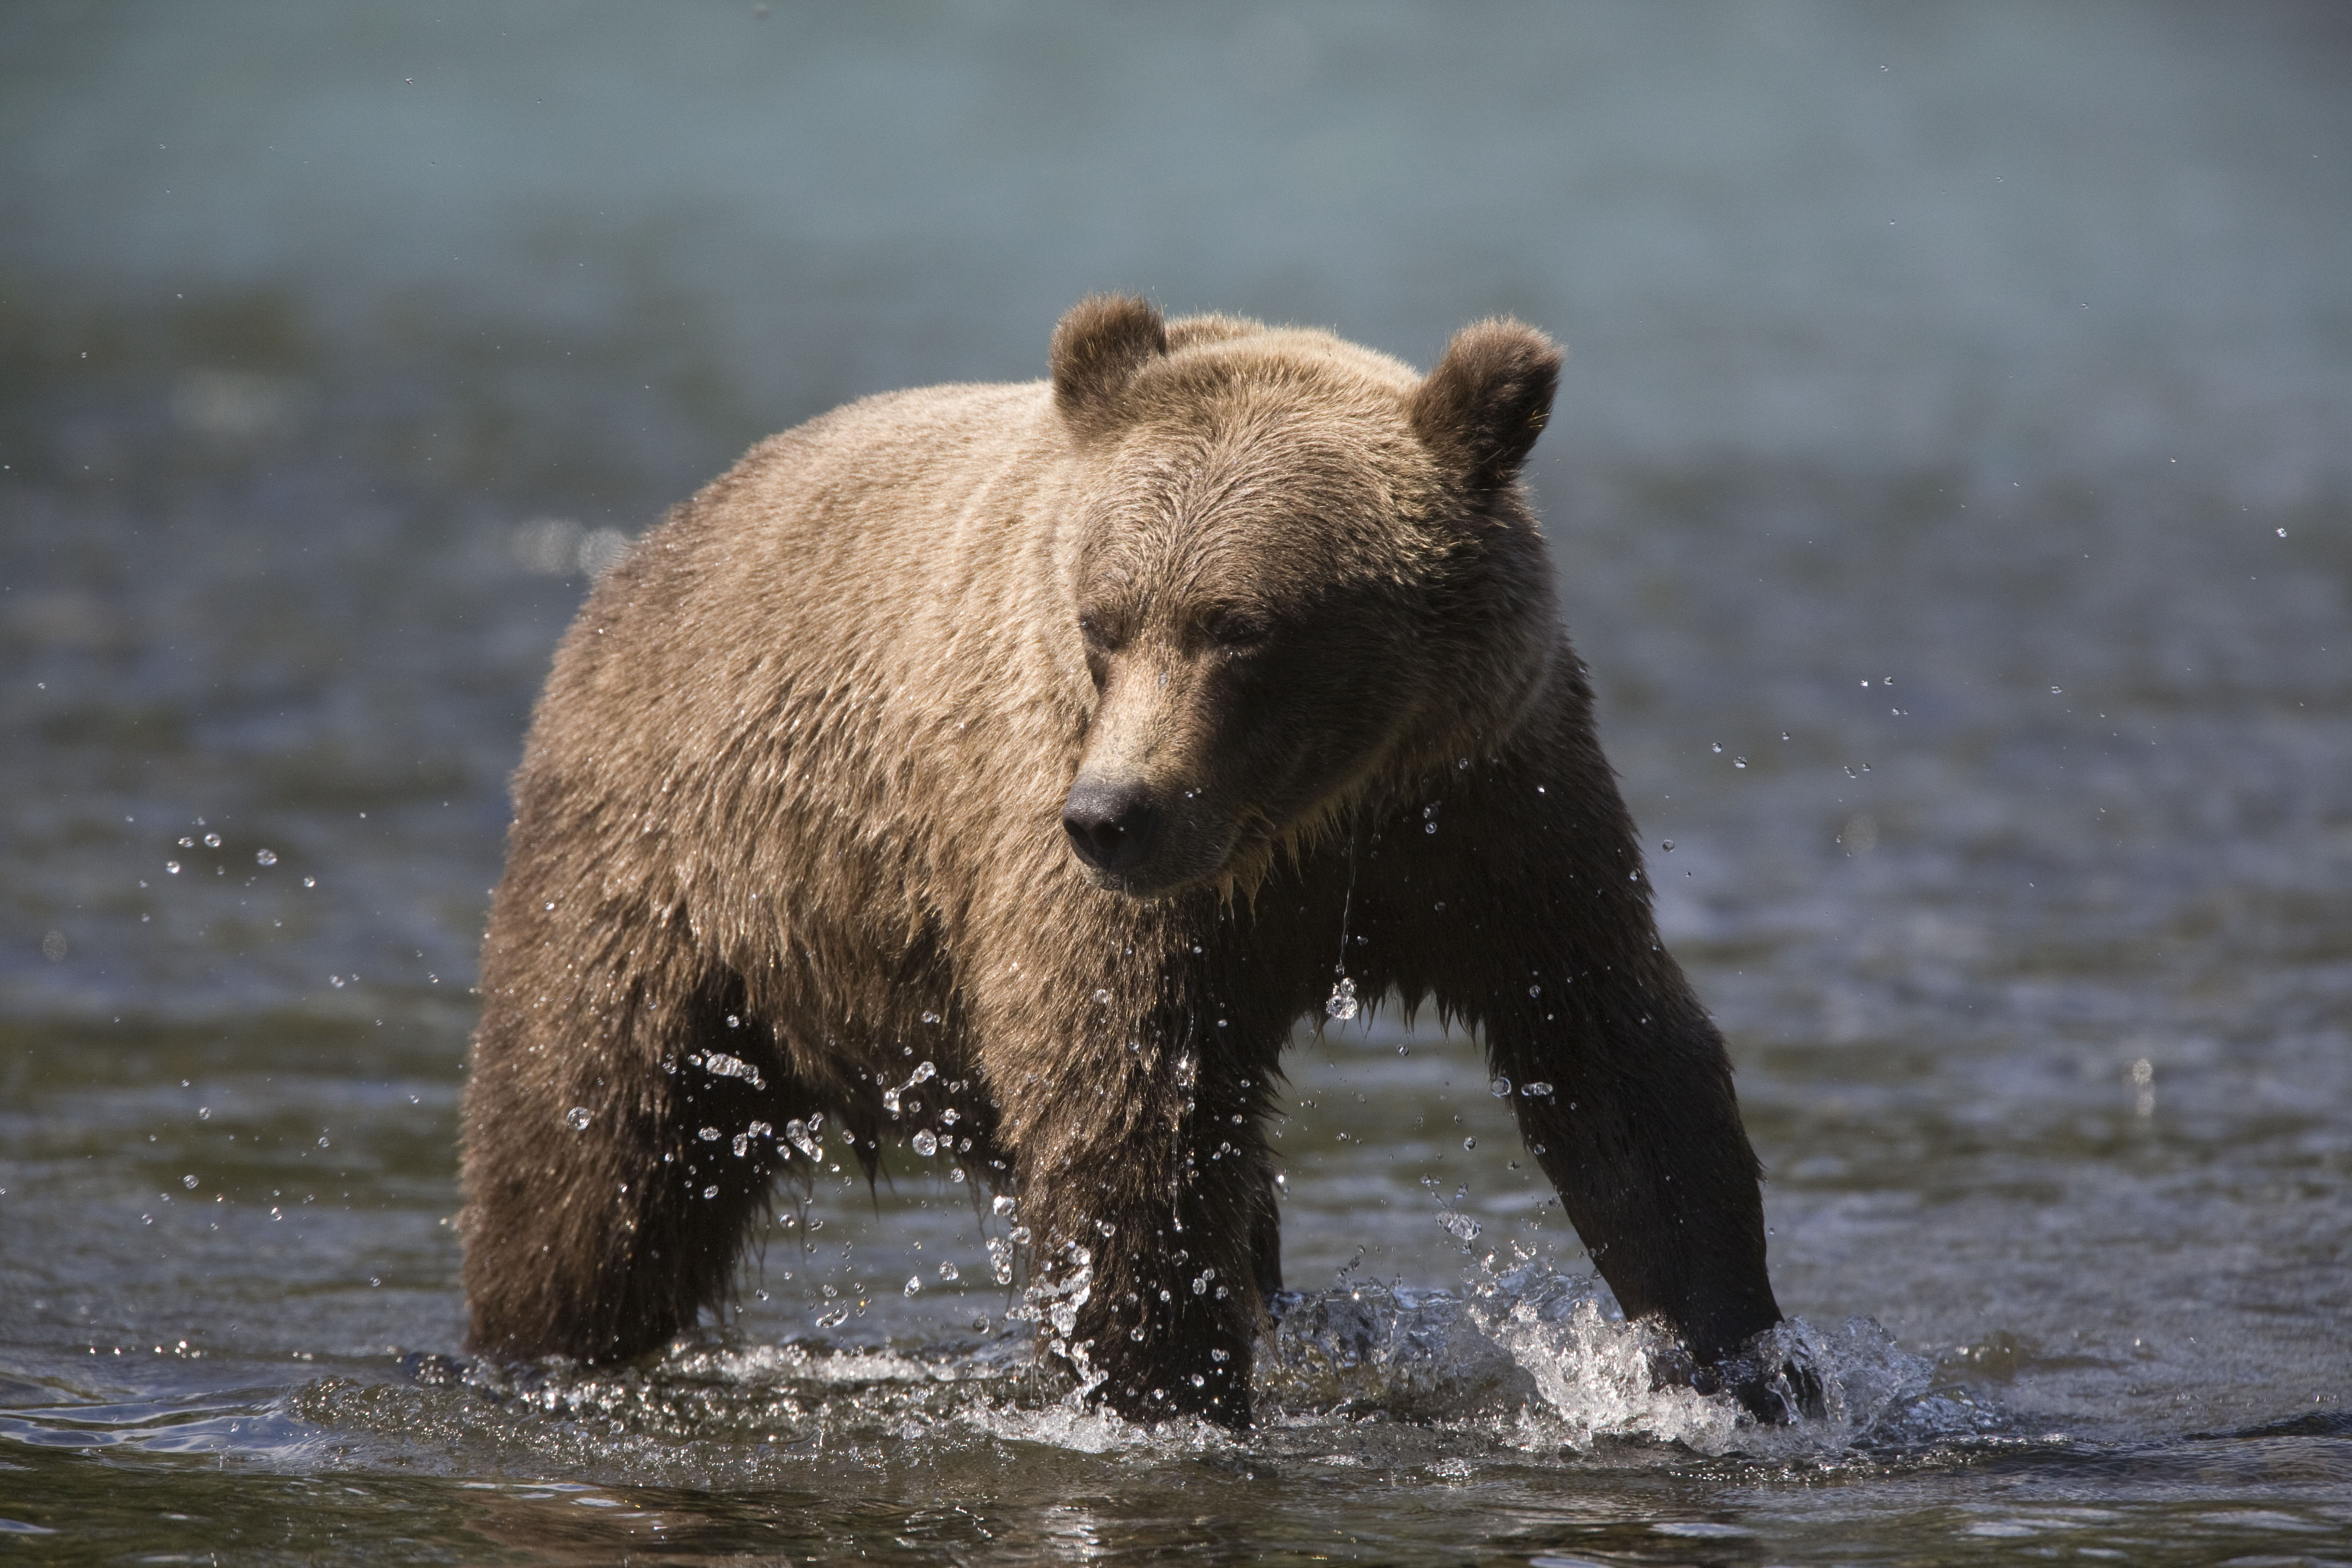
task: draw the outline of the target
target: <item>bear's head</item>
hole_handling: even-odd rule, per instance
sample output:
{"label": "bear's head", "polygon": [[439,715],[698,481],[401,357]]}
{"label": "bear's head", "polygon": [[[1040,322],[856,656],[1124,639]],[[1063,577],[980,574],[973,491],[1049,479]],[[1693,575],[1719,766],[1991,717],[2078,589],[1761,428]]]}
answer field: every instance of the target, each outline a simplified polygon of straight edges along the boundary
{"label": "bear's head", "polygon": [[1540,685],[1557,644],[1549,562],[1517,474],[1549,415],[1562,356],[1541,333],[1505,320],[1465,329],[1430,375],[1325,333],[1208,316],[1169,322],[1142,300],[1097,297],[1075,308],[1057,327],[1051,353],[1053,403],[1068,437],[1068,479],[1055,551],[1062,625],[1048,632],[1081,697],[1086,728],[1062,818],[1073,852],[1097,885],[1147,899],[1202,884],[1252,888],[1278,854],[1340,826],[1357,804],[1492,751]]}

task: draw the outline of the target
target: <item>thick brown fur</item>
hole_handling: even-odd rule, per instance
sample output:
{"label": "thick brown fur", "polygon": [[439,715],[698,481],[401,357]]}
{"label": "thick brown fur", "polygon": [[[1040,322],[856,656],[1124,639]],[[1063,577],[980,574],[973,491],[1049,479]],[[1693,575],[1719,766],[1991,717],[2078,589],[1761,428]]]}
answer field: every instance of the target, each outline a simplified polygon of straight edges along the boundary
{"label": "thick brown fur", "polygon": [[[1539,333],[1507,321],[1466,328],[1430,376],[1326,334],[1213,317],[1168,322],[1142,300],[1098,298],[1074,309],[1053,339],[1050,384],[945,386],[867,399],[766,441],[673,514],[597,585],[559,652],[515,782],[517,818],[485,949],[482,1017],[465,1106],[465,1277],[478,1351],[611,1361],[658,1347],[720,1300],[774,1181],[813,1169],[786,1130],[821,1116],[817,1141],[871,1163],[880,1141],[928,1128],[989,1188],[1018,1195],[1031,1281],[1115,1409],[1245,1423],[1261,1293],[1280,1279],[1269,1150],[1282,1046],[1332,990],[1346,903],[1346,972],[1359,991],[1476,1028],[1496,1072],[1554,1092],[1512,1099],[1525,1137],[1629,1315],[1658,1315],[1707,1363],[1774,1322],[1757,1181],[1720,1039],[1654,932],[1642,855],[1594,732],[1590,688],[1557,623],[1547,553],[1516,472],[1549,414],[1560,356]],[[1082,859],[1087,819],[1111,848]],[[926,1060],[937,1076],[885,1101]]]}

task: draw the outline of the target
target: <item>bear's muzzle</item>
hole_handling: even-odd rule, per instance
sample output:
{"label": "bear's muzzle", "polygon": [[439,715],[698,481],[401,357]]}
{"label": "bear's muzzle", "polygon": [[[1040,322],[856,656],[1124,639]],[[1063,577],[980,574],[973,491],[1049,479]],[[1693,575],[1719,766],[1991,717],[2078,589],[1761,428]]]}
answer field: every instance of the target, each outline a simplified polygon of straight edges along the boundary
{"label": "bear's muzzle", "polygon": [[1090,779],[1082,775],[1074,784],[1063,807],[1062,823],[1076,853],[1088,866],[1109,876],[1123,877],[1143,866],[1153,851],[1162,819],[1147,786],[1139,781]]}

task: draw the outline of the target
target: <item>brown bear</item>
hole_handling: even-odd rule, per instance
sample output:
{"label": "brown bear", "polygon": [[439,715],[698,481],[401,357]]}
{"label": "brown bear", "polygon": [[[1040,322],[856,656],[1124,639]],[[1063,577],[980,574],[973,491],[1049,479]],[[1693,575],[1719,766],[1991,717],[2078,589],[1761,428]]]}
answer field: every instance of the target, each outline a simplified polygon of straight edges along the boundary
{"label": "brown bear", "polygon": [[1517,472],[1549,413],[1561,355],[1543,335],[1507,320],[1465,328],[1430,375],[1326,333],[1213,316],[1169,321],[1139,299],[1093,298],[1059,322],[1046,384],[945,386],[868,398],[766,441],[672,514],[596,585],[559,651],[515,780],[516,823],[488,935],[464,1124],[465,1272],[475,1350],[610,1362],[661,1345],[720,1300],[778,1177],[808,1176],[819,1138],[873,1165],[882,1140],[923,1132],[1019,1208],[1031,1299],[1097,1398],[1130,1418],[1184,1412],[1245,1426],[1254,1342],[1280,1270],[1268,1122],[1289,1035],[1336,994],[1396,1002],[1476,1029],[1496,1074],[1552,1091],[1512,1097],[1523,1135],[1627,1314],[1660,1318],[1704,1370],[1780,1318],[1767,1275],[1758,1176],[1719,1037],[1656,935],[1636,836],[1595,737],[1589,684],[1557,621],[1548,552]]}

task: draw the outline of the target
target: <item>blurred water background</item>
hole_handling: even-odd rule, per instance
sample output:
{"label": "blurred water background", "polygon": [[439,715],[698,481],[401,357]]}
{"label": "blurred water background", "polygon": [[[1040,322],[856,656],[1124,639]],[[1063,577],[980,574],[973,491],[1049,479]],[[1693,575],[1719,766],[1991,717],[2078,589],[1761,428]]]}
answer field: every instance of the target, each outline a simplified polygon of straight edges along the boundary
{"label": "blurred water background", "polygon": [[[1585,1563],[1972,1562],[2004,1553],[2179,1563],[2352,1560],[2352,20],[2319,5],[550,5],[13,4],[0,36],[0,1536],[55,1562],[1231,1559]],[[1258,1433],[1140,1432],[1065,1409],[1019,1347],[969,1198],[901,1151],[882,1190],[829,1189],[772,1234],[738,1317],[652,1366],[603,1376],[462,1367],[452,1147],[474,960],[528,705],[589,573],[751,441],[861,394],[928,382],[1034,378],[1060,310],[1106,289],[1334,329],[1425,365],[1463,321],[1507,310],[1562,337],[1572,356],[1532,478],[1675,946],[1729,1035],[1767,1187],[1779,1293],[1833,1393],[1831,1419],[1773,1435],[1691,1395],[1653,1395],[1464,1040],[1357,1027],[1294,1048],[1285,1239],[1297,1304],[1261,1369]]]}

